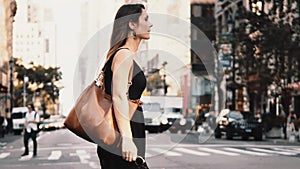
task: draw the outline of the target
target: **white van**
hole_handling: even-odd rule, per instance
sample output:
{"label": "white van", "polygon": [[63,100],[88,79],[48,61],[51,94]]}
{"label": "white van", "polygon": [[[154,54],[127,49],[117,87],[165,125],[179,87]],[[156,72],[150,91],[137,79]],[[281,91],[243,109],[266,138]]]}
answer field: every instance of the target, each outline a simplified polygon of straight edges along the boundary
{"label": "white van", "polygon": [[23,130],[24,125],[25,121],[25,116],[28,111],[29,113],[29,109],[26,107],[14,107],[12,110],[12,114],[11,118],[12,116],[13,130],[14,134],[21,134],[21,133]]}

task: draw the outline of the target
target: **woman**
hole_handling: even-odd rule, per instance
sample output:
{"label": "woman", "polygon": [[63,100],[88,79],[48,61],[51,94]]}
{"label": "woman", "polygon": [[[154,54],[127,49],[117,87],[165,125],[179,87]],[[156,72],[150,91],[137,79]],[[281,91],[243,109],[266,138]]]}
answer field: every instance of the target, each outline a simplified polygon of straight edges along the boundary
{"label": "woman", "polygon": [[[111,152],[107,147],[98,146],[97,152],[100,162],[101,168],[104,169],[130,169],[137,168],[135,161],[138,156],[145,157],[145,136],[144,117],[142,113],[142,109],[139,107],[130,121],[129,114],[128,98],[132,100],[139,99],[146,86],[146,79],[143,72],[134,59],[135,54],[142,39],[150,39],[150,30],[152,25],[148,20],[148,15],[143,5],[139,4],[128,4],[122,6],[118,11],[115,18],[111,39],[110,46],[107,57],[107,68],[104,73],[105,79],[105,91],[112,96],[114,111],[121,138],[121,145],[116,149],[119,149],[119,153]],[[128,78],[132,71],[132,82],[128,90]],[[128,92],[128,97],[127,96],[127,90]]]}

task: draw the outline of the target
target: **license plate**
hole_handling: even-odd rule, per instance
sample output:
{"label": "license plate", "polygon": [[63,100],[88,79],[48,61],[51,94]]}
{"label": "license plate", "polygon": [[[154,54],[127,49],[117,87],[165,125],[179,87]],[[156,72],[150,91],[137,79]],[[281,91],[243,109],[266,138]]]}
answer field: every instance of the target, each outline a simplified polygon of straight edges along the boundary
{"label": "license plate", "polygon": [[252,132],[252,131],[253,130],[249,129],[244,130],[249,133]]}

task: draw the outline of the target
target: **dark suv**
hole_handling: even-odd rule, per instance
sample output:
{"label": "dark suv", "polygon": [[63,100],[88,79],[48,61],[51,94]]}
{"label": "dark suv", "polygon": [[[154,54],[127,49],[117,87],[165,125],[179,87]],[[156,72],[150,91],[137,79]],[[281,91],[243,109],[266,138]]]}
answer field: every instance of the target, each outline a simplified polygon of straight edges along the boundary
{"label": "dark suv", "polygon": [[241,136],[243,140],[247,140],[249,137],[253,136],[255,140],[262,140],[263,130],[261,122],[253,117],[250,116],[251,112],[230,111],[228,113],[224,114],[220,117],[219,117],[217,122],[218,124],[215,130],[215,138],[221,138],[222,135],[226,135],[226,139],[231,139],[235,136]]}

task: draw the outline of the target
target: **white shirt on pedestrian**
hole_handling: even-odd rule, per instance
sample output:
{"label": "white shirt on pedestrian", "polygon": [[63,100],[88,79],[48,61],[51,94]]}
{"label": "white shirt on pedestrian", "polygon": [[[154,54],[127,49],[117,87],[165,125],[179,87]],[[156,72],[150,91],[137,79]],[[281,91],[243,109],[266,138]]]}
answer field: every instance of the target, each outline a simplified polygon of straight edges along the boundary
{"label": "white shirt on pedestrian", "polygon": [[26,114],[25,119],[27,124],[26,129],[26,130],[29,134],[32,130],[37,131],[38,131],[38,128],[37,123],[28,123],[31,121],[39,122],[40,121],[40,117],[39,114],[34,111],[32,111],[27,113]]}

